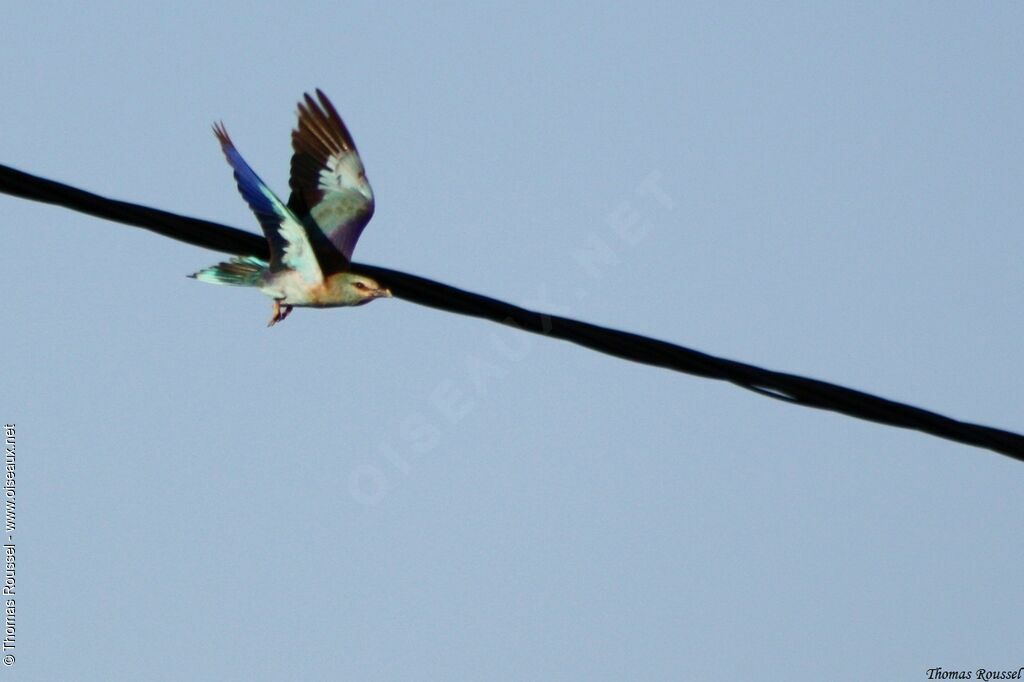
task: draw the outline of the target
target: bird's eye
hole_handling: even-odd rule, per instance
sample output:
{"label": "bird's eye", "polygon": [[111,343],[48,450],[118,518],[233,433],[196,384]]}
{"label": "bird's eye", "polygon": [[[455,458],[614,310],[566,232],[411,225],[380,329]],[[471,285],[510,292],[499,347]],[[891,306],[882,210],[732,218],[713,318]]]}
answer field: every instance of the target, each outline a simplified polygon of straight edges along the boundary
{"label": "bird's eye", "polygon": [[363,282],[357,281],[354,284],[355,287],[360,290],[364,290],[368,288],[366,286]]}

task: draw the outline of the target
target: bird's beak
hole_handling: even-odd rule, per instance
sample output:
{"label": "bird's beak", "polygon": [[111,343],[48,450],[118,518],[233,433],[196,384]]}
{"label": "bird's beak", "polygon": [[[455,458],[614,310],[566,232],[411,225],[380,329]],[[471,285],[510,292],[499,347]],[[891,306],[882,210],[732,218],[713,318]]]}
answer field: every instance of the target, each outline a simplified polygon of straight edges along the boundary
{"label": "bird's beak", "polygon": [[385,297],[389,298],[393,297],[392,292],[387,288],[381,288],[376,291],[376,297]]}

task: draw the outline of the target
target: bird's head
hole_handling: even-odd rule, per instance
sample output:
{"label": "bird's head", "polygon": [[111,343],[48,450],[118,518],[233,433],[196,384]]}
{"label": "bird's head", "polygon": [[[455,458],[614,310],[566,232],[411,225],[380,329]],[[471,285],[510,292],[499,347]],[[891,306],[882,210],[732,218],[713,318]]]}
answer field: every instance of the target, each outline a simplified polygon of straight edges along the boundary
{"label": "bird's head", "polygon": [[369,302],[377,298],[392,297],[391,291],[372,278],[354,273],[346,272],[337,275],[340,292],[349,305],[361,305]]}

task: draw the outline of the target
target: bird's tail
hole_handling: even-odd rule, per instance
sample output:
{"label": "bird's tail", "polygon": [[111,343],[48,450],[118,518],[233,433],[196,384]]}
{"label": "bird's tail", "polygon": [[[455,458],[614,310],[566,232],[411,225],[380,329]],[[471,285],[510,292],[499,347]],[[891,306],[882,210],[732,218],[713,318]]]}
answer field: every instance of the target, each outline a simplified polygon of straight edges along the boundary
{"label": "bird's tail", "polygon": [[264,260],[251,256],[233,257],[229,262],[223,262],[200,271],[190,276],[201,281],[218,284],[240,286],[258,286],[261,275],[267,270],[268,265]]}

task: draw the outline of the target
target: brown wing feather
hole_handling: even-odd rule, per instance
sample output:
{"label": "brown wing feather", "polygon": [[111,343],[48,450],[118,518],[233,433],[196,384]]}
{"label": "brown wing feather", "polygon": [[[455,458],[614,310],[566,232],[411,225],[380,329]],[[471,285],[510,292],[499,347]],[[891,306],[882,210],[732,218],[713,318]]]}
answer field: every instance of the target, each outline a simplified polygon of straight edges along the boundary
{"label": "brown wing feather", "polygon": [[[372,191],[365,177],[357,149],[347,128],[331,102],[321,90],[316,89],[316,100],[307,93],[298,105],[298,124],[292,135],[294,153],[291,164],[289,208],[311,227],[318,227],[324,236],[313,235],[312,239],[319,260],[331,270],[347,265],[356,241],[373,213]],[[341,257],[335,267],[326,263],[339,253]]]}
{"label": "brown wing feather", "polygon": [[299,115],[297,128],[292,132],[293,155],[291,164],[290,188],[292,193],[288,206],[294,210],[293,202],[301,198],[301,207],[306,209],[298,214],[303,218],[311,206],[315,206],[323,198],[323,192],[319,187],[319,175],[332,155],[358,151],[347,128],[331,102],[321,90],[317,88],[316,93],[320,101],[320,105],[308,94],[304,94],[304,101],[298,104]]}

